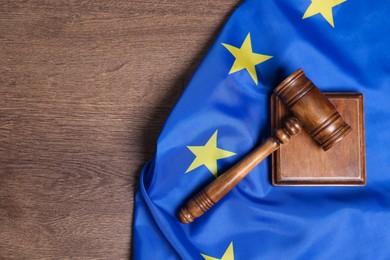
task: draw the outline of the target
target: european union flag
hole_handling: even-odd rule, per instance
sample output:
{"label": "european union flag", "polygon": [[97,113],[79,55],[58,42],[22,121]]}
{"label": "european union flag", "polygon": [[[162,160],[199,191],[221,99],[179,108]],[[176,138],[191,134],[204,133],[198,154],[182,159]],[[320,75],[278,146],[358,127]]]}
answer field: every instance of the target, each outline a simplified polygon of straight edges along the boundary
{"label": "european union flag", "polygon": [[[206,56],[169,117],[159,137],[155,157],[143,168],[135,203],[134,230],[134,255],[136,259],[390,259],[390,155],[388,145],[390,133],[390,6],[387,0],[370,1],[354,0],[283,0],[267,1],[245,0],[233,14]],[[270,185],[270,163],[262,162],[218,204],[196,221],[187,225],[181,224],[175,216],[181,204],[202,187],[230,167],[269,135],[269,97],[274,87],[299,67],[324,91],[355,91],[363,93],[365,100],[367,183],[366,187],[297,187],[281,188]]]}

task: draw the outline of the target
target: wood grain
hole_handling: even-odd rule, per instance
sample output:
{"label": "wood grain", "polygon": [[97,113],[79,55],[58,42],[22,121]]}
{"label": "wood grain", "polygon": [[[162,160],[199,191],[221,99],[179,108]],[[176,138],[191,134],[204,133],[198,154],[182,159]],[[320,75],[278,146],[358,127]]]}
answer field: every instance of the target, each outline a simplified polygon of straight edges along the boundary
{"label": "wood grain", "polygon": [[159,131],[174,104],[223,24],[237,5],[239,1],[123,1],[13,1],[5,0],[0,3],[0,259],[131,259],[131,233],[134,191],[138,174],[143,164],[153,156]]}
{"label": "wood grain", "polygon": [[[272,183],[279,186],[288,185],[323,186],[330,185],[346,186],[366,185],[365,150],[364,117],[363,94],[353,92],[324,92],[325,96],[330,100],[347,124],[351,125],[352,131],[345,138],[331,149],[325,152],[319,146],[308,133],[304,132],[295,138],[291,140],[290,145],[282,147],[272,155]],[[273,127],[278,127],[282,122],[283,118],[289,114],[286,107],[280,99],[273,95],[271,105],[271,115]]]}
{"label": "wood grain", "polygon": [[[182,223],[187,224],[192,222],[206,212],[228,193],[261,162],[272,153],[285,147],[280,145],[289,143],[290,137],[300,133],[303,129],[326,151],[345,138],[351,131],[351,127],[345,122],[331,102],[328,99],[314,84],[311,80],[306,77],[302,69],[298,69],[288,77],[274,89],[274,94],[280,98],[278,100],[283,102],[291,113],[291,117],[284,118],[272,116],[274,128],[273,134],[227,171],[211,182],[196,195],[181,207],[178,218]],[[305,156],[291,156],[294,164],[305,167],[305,158],[310,158],[310,153]],[[286,161],[291,161],[291,158],[280,160],[279,152],[277,156],[278,166]],[[272,105],[279,109],[272,109],[276,115],[281,115],[279,106]],[[291,153],[302,148],[298,146]],[[270,104],[275,104],[275,96]]]}

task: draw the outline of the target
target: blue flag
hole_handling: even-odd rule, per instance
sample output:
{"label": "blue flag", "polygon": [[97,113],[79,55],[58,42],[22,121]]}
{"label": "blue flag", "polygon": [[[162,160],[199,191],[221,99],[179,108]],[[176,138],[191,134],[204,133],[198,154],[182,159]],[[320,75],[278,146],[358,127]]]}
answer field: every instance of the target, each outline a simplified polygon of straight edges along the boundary
{"label": "blue flag", "polygon": [[[220,33],[167,120],[158,140],[156,155],[143,167],[135,202],[133,256],[138,259],[385,259],[390,259],[390,155],[389,151],[390,131],[390,4],[385,0],[372,1],[354,0],[284,0],[266,1],[246,0],[234,12]],[[237,162],[270,134],[269,103],[270,93],[287,76],[301,67],[307,76],[323,91],[354,91],[363,93],[365,102],[366,152],[367,185],[363,187],[274,187],[270,182],[270,163],[266,160],[259,165],[225,197],[209,211],[191,224],[181,224],[176,217],[179,207],[193,194]]]}

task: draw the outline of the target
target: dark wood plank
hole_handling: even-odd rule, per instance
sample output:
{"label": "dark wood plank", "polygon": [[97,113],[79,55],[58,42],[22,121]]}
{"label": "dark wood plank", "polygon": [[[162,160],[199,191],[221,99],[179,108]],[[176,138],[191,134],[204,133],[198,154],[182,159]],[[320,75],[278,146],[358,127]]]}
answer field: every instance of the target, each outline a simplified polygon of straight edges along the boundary
{"label": "dark wood plank", "polygon": [[158,134],[171,109],[227,17],[238,4],[237,0],[219,1],[75,1],[0,1],[0,241],[0,259],[63,259],[72,257],[76,259],[125,259],[131,256],[131,246],[133,199],[136,180],[142,165],[153,156]]}

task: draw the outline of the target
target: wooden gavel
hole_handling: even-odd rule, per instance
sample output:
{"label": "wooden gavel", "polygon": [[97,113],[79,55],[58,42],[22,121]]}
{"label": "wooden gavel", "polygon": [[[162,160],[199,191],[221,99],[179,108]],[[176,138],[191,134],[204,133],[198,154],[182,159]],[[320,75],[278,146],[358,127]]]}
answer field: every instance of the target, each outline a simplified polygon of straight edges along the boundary
{"label": "wooden gavel", "polygon": [[274,93],[279,97],[294,116],[284,120],[282,128],[275,129],[272,136],[265,140],[263,144],[255,149],[233,167],[213,181],[194,197],[187,202],[185,206],[181,208],[177,218],[183,223],[190,223],[203,214],[228,193],[235,186],[256,166],[263,160],[280,147],[280,145],[288,142],[291,136],[297,134],[301,131],[301,127],[317,141],[324,151],[328,150],[341,140],[351,131],[351,127],[345,123],[341,116],[330,102],[321,92],[305,75],[302,69],[298,69],[275,88]]}

